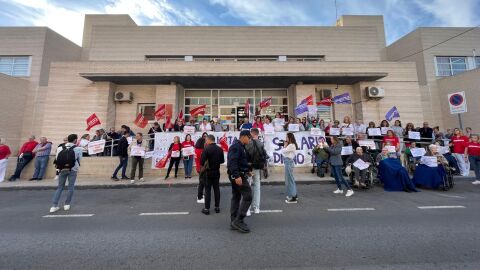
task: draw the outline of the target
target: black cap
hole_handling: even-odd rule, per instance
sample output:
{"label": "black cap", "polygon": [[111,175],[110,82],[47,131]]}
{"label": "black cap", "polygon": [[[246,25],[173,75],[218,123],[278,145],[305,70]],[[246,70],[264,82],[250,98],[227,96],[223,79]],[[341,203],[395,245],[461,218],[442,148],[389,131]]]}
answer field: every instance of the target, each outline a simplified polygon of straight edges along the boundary
{"label": "black cap", "polygon": [[240,133],[239,137],[246,136],[248,136],[250,138],[252,137],[250,131],[248,130],[242,130]]}

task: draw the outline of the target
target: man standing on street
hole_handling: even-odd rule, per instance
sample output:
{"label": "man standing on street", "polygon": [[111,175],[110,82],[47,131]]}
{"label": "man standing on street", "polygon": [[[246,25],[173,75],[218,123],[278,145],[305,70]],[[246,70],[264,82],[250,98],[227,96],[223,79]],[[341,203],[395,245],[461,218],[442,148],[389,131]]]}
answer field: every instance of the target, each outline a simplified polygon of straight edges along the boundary
{"label": "man standing on street", "polygon": [[[258,137],[259,133],[259,129],[255,128],[251,129],[252,140],[245,146],[246,150],[250,159],[249,161],[253,174],[250,178],[250,183],[253,184],[253,209],[255,214],[260,214],[260,182],[262,173],[266,163],[267,154],[264,148],[263,144]],[[247,211],[247,216],[251,215],[250,214],[250,210]]]}
{"label": "man standing on street", "polygon": [[206,170],[205,204],[205,208],[201,212],[208,216],[210,212],[211,190],[213,186],[215,201],[215,212],[220,214],[220,207],[219,209],[220,199],[220,191],[219,187],[220,171],[220,164],[223,164],[225,161],[223,151],[215,142],[215,136],[209,134],[206,138],[206,144],[203,152],[201,156],[201,165],[204,166],[208,163],[208,167]]}
{"label": "man standing on street", "polygon": [[130,179],[126,176],[126,171],[128,163],[128,148],[129,144],[127,138],[131,136],[129,131],[124,131],[123,135],[119,142],[118,141],[118,145],[117,149],[120,162],[116,169],[115,170],[111,179],[115,181],[119,180],[117,176],[118,171],[122,168],[122,177],[121,175],[122,180],[126,180]]}
{"label": "man standing on street", "polygon": [[21,173],[22,171],[34,157],[33,151],[38,144],[39,143],[35,141],[35,136],[32,135],[27,142],[24,143],[19,152],[19,155],[17,161],[16,169],[14,173],[10,178],[9,181],[15,181],[20,178]]}
{"label": "man standing on street", "polygon": [[249,171],[248,156],[245,147],[250,141],[251,137],[250,131],[244,130],[240,132],[239,138],[230,148],[228,154],[227,172],[232,186],[231,213],[231,229],[239,231],[243,233],[249,233],[250,231],[248,225],[244,223],[244,219],[252,201],[252,193],[250,185],[248,181]]}

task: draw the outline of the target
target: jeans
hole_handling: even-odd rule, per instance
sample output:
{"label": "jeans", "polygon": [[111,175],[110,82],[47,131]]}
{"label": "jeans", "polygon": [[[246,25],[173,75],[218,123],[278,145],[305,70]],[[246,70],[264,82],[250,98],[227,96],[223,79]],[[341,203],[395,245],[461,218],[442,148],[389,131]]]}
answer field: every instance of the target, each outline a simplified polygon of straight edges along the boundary
{"label": "jeans", "polygon": [[185,159],[183,160],[185,173],[185,177],[191,177],[192,173],[194,157],[192,156],[190,156],[187,160]]}
{"label": "jeans", "polygon": [[469,156],[469,160],[472,167],[475,173],[475,178],[476,180],[480,180],[480,156]]}
{"label": "jeans", "polygon": [[34,178],[42,179],[43,178],[48,164],[49,156],[37,156],[35,160],[35,169],[33,177]]}
{"label": "jeans", "polygon": [[343,178],[342,169],[342,165],[332,165],[332,172],[335,179],[336,184],[338,188],[338,189],[342,189],[342,184],[348,189],[350,189],[350,187],[347,181]]}
{"label": "jeans", "polygon": [[65,205],[70,205],[73,196],[77,175],[77,171],[69,170],[62,170],[59,174],[57,190],[56,191],[53,198],[53,206],[57,207],[63,190],[68,177],[68,192],[67,197],[65,203]]}
{"label": "jeans", "polygon": [[220,191],[219,186],[220,172],[218,171],[216,172],[208,172],[207,175],[206,179],[205,196],[205,209],[210,209],[211,195],[211,193],[212,187],[214,192],[215,207],[218,208],[220,203]]}
{"label": "jeans", "polygon": [[128,157],[124,157],[120,156],[119,159],[120,159],[120,163],[119,164],[115,170],[113,174],[113,177],[117,178],[117,174],[120,169],[122,169],[122,178],[126,178],[126,171],[128,163]]}
{"label": "jeans", "polygon": [[354,165],[353,167],[352,165],[355,176],[356,181],[358,181],[362,183],[366,181],[367,179],[367,173],[368,169],[361,170],[357,168]]}
{"label": "jeans", "polygon": [[460,169],[460,174],[463,176],[468,176],[469,174],[470,169],[470,165],[468,161],[465,160],[465,155],[463,154],[453,153],[453,155],[457,161],[459,169]]}
{"label": "jeans", "polygon": [[293,159],[288,158],[284,158],[285,174],[285,183],[288,197],[292,198],[297,196],[297,193],[295,179],[293,173],[294,162]]}
{"label": "jeans", "polygon": [[254,209],[260,209],[261,188],[261,182],[260,184],[261,176],[262,172],[263,174],[263,170],[258,169],[254,169],[253,172],[253,177],[250,177],[249,180],[250,184],[253,185],[253,198],[252,205]]}
{"label": "jeans", "polygon": [[247,212],[250,207],[252,200],[252,191],[249,183],[246,177],[242,177],[242,185],[240,186],[235,183],[235,179],[232,179],[232,176],[229,175],[229,179],[231,183],[232,187],[232,194],[230,214],[231,214],[231,221],[243,222]]}
{"label": "jeans", "polygon": [[323,166],[321,166],[325,163],[327,163],[327,160],[320,159],[316,159],[317,172],[317,176],[324,177],[325,172]]}
{"label": "jeans", "polygon": [[142,178],[143,178],[143,169],[144,159],[140,157],[132,157],[131,175],[130,179],[131,177],[132,181],[135,177],[137,164],[138,164],[139,170],[139,179]]}
{"label": "jeans", "polygon": [[18,159],[15,172],[12,176],[14,178],[20,178],[21,173],[22,171],[28,163],[30,163],[31,160],[33,160],[33,156],[29,155],[30,156],[25,156],[21,158]]}
{"label": "jeans", "polygon": [[179,157],[177,158],[171,158],[169,163],[169,167],[168,167],[166,176],[168,177],[170,174],[171,170],[174,164],[175,166],[175,177],[177,177],[178,170],[179,164],[181,158]]}

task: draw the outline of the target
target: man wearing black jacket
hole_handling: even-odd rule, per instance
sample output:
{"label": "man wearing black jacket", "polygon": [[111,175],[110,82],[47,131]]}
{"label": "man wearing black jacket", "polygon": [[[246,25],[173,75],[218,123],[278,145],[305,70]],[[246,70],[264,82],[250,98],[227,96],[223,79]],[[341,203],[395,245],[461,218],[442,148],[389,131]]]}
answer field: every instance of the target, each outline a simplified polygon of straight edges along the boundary
{"label": "man wearing black jacket", "polygon": [[220,191],[219,187],[220,171],[220,164],[223,164],[225,161],[223,151],[215,142],[215,137],[212,135],[208,135],[206,139],[206,144],[201,156],[201,166],[208,164],[208,169],[206,169],[206,176],[205,199],[205,207],[201,212],[208,216],[210,212],[211,190],[213,186],[215,200],[215,212],[220,214],[219,202],[220,204]]}
{"label": "man wearing black jacket", "polygon": [[245,147],[250,141],[251,137],[250,131],[244,130],[240,132],[239,138],[230,148],[228,154],[227,172],[232,186],[231,213],[231,229],[246,233],[250,232],[248,225],[244,223],[244,219],[252,201],[252,193],[250,185],[248,181],[248,176],[250,175],[250,171],[247,153]]}
{"label": "man wearing black jacket", "polygon": [[130,136],[130,132],[126,131],[125,130],[122,137],[118,143],[117,150],[120,161],[120,162],[116,169],[115,170],[111,179],[115,181],[119,180],[117,176],[118,171],[122,168],[122,175],[121,180],[126,180],[130,179],[126,176],[126,171],[128,163],[128,146],[129,146],[127,138]]}

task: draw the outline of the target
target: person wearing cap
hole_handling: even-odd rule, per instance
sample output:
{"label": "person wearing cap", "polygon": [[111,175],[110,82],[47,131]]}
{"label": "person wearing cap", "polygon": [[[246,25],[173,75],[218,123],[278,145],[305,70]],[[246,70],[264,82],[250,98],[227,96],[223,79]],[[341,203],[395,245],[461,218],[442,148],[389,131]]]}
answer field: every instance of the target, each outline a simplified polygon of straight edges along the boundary
{"label": "person wearing cap", "polygon": [[231,221],[230,225],[232,230],[237,230],[243,233],[247,233],[250,232],[248,225],[244,223],[244,219],[251,204],[252,200],[252,192],[251,187],[248,181],[248,177],[251,175],[247,152],[245,146],[250,143],[251,135],[250,131],[246,130],[240,131],[239,139],[232,144],[228,152],[227,173],[232,186],[231,213]]}

